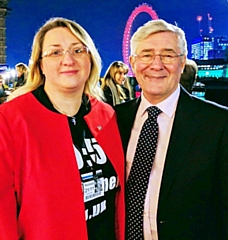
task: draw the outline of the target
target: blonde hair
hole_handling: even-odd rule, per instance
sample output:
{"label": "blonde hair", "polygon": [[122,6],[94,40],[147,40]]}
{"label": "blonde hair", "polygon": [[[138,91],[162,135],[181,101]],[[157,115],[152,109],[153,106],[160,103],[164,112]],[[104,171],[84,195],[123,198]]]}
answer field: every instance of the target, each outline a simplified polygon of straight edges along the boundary
{"label": "blonde hair", "polygon": [[88,79],[85,84],[84,93],[88,94],[98,99],[102,99],[102,93],[98,85],[99,77],[100,79],[101,65],[101,59],[99,54],[91,38],[84,28],[75,22],[61,17],[57,17],[50,19],[39,29],[34,38],[33,43],[30,61],[29,68],[30,69],[26,83],[26,84],[13,92],[10,97],[12,98],[34,90],[44,83],[45,77],[42,72],[40,65],[40,61],[42,54],[42,48],[44,39],[47,32],[55,28],[62,27],[68,28],[74,36],[78,38],[83,44],[89,48],[91,59],[91,70],[90,75]]}
{"label": "blonde hair", "polygon": [[20,72],[20,73],[24,73],[25,80],[26,79],[27,79],[29,71],[29,69],[27,65],[21,62],[19,64],[18,62],[15,66],[16,70]]}
{"label": "blonde hair", "polygon": [[[113,104],[114,105],[119,104],[125,100],[126,99],[126,95],[124,91],[120,85],[115,82],[115,76],[121,67],[127,75],[129,69],[127,65],[121,61],[115,61],[111,63],[106,71],[106,72],[102,81],[101,89],[104,90],[104,89],[107,85],[110,89],[112,94]],[[123,85],[129,92],[130,99],[134,98],[133,97],[132,89],[128,79],[126,76],[126,78]]]}
{"label": "blonde hair", "polygon": [[21,71],[21,72],[26,73],[29,69],[27,65],[21,62],[19,64],[18,62],[15,66],[15,68],[16,68]]}

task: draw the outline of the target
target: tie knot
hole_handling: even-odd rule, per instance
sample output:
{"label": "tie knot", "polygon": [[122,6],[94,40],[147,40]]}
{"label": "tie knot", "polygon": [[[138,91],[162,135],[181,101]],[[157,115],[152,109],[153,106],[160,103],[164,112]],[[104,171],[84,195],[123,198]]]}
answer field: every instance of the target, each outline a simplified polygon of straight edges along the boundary
{"label": "tie knot", "polygon": [[147,108],[148,116],[154,120],[156,121],[158,116],[162,111],[157,107],[156,106],[152,106]]}

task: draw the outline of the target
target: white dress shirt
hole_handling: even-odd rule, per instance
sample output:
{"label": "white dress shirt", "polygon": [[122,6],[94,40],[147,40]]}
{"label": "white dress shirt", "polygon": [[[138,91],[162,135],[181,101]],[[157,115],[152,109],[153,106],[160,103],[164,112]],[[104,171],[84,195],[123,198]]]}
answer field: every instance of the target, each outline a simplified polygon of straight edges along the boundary
{"label": "white dress shirt", "polygon": [[[164,165],[171,131],[175,114],[177,103],[179,97],[180,91],[180,86],[178,86],[174,93],[166,99],[158,104],[156,106],[162,110],[162,114],[159,114],[157,122],[158,122],[159,130],[158,141],[156,153],[152,169],[150,176],[148,189],[145,202],[144,213],[144,240],[158,240],[157,227],[157,211],[159,195],[160,188]],[[153,106],[147,100],[144,96],[142,91],[141,98],[141,102],[138,109],[134,123],[131,133],[127,151],[126,164],[126,177],[128,178],[132,164],[140,132],[144,122],[148,118],[148,114],[146,110],[149,106]]]}

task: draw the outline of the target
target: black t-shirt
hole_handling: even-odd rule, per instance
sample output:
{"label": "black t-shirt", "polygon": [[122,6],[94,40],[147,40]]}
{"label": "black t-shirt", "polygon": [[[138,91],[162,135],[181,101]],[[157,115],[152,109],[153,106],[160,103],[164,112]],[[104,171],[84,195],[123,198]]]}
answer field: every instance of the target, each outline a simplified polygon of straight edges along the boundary
{"label": "black t-shirt", "polygon": [[[90,111],[90,104],[85,94],[83,97],[81,106],[77,114],[73,117],[68,117],[68,121],[73,141],[73,146],[75,153],[79,170],[80,171],[82,188],[84,195],[85,211],[89,240],[115,240],[114,220],[115,218],[115,199],[117,178],[116,173],[111,163],[104,152],[91,133],[83,117]],[[58,112],[53,106],[45,92],[42,85],[32,93],[44,106],[53,111]]]}

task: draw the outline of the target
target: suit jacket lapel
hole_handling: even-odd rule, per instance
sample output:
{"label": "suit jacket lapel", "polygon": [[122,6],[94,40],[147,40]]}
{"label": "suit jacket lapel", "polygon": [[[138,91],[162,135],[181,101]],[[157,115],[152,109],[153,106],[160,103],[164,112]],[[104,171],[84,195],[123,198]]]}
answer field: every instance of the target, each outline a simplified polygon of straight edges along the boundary
{"label": "suit jacket lapel", "polygon": [[131,130],[133,126],[135,118],[139,105],[141,101],[141,98],[138,98],[131,101],[127,102],[123,104],[117,105],[115,106],[115,110],[117,114],[117,119],[120,132],[122,140],[122,142],[125,154],[126,156],[127,147],[131,133]]}
{"label": "suit jacket lapel", "polygon": [[[172,189],[172,185],[177,177],[182,165],[185,161],[185,156],[187,155],[194,140],[195,133],[198,128],[198,120],[196,116],[198,111],[201,111],[197,107],[197,105],[192,97],[182,89],[181,90],[179,100],[177,106],[176,112],[167,152],[163,174],[159,199],[159,203],[165,201],[169,193]],[[121,106],[122,104],[116,106],[115,108],[118,118],[118,123],[120,130],[123,145],[125,153],[126,154],[127,147],[137,111],[141,100],[141,98],[138,98],[126,103]]]}
{"label": "suit jacket lapel", "polygon": [[182,166],[185,162],[185,158],[190,150],[192,144],[194,140],[194,136],[197,129],[198,121],[196,115],[198,111],[197,106],[191,96],[182,90],[181,91],[180,96],[177,107],[175,117],[171,134],[170,139],[169,146],[167,152],[163,174],[160,193],[160,198],[159,200],[161,204],[166,201],[166,198],[171,190],[172,190],[172,186],[175,181]]}

